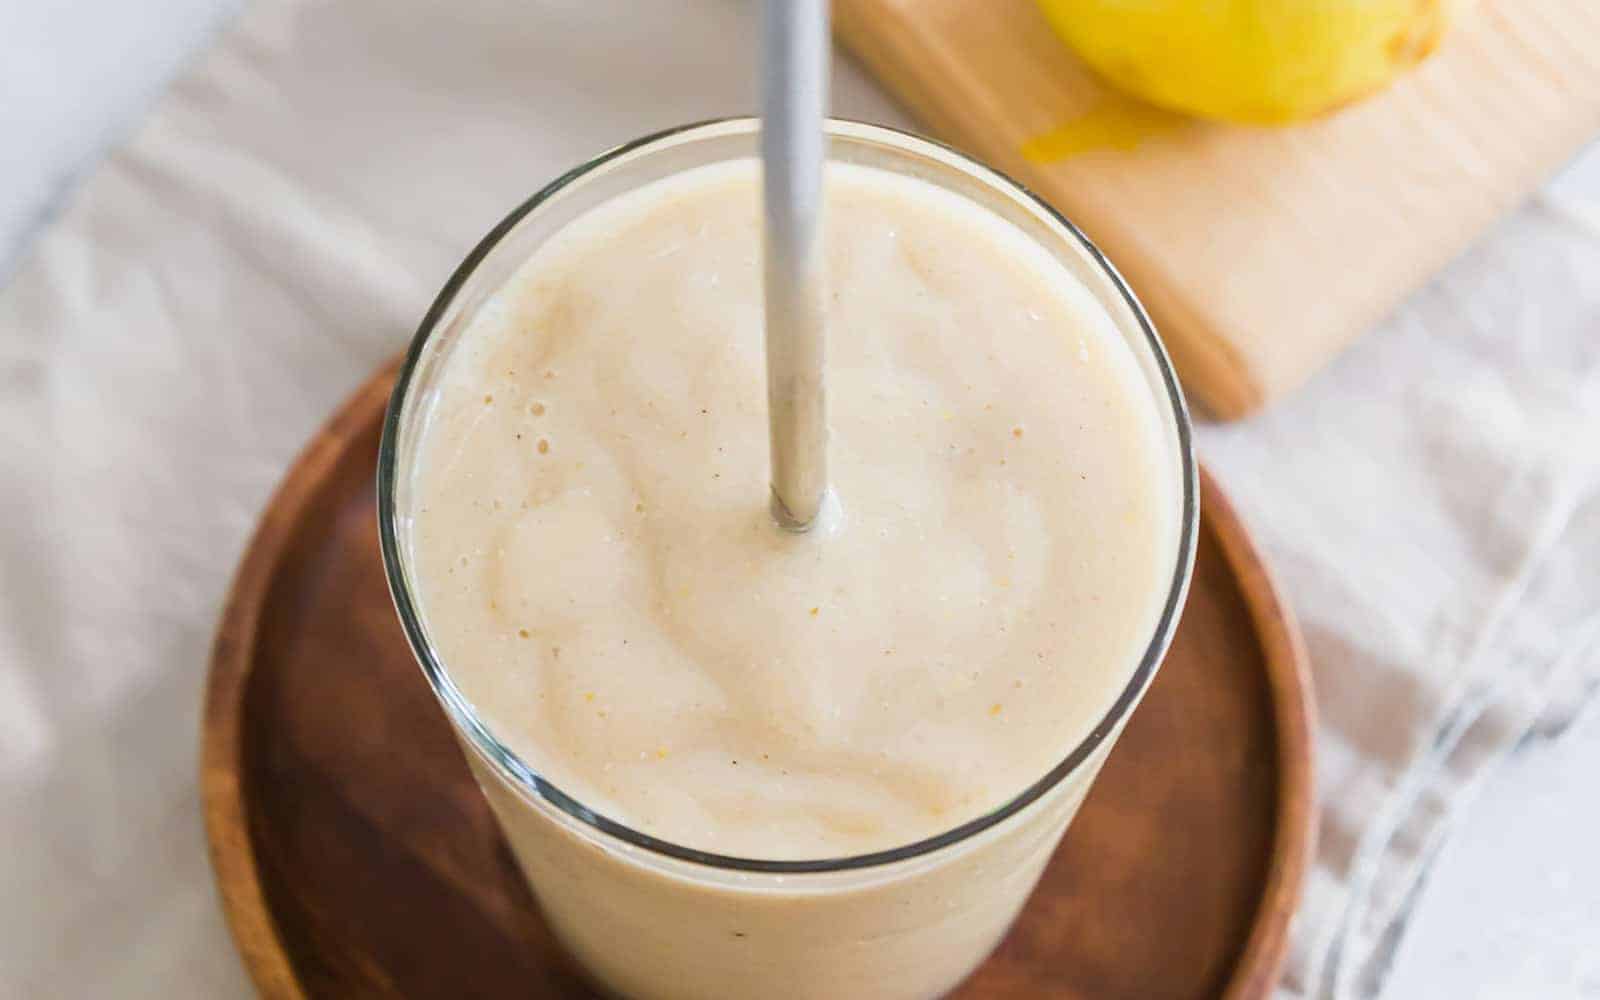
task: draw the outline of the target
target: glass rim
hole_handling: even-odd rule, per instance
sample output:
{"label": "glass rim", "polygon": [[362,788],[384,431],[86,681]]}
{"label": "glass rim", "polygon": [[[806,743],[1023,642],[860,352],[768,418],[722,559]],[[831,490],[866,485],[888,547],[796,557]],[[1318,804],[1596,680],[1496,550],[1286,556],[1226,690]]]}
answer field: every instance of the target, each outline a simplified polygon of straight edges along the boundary
{"label": "glass rim", "polygon": [[759,132],[759,119],[726,116],[668,128],[613,147],[566,171],[516,207],[480,240],[451,275],[424,316],[407,351],[384,416],[377,469],[377,500],[380,544],[387,583],[407,640],[435,695],[459,732],[521,791],[545,801],[592,830],[657,855],[724,871],[784,875],[865,870],[920,858],[969,839],[1007,820],[1050,792],[1088,760],[1138,704],[1170,646],[1189,585],[1197,543],[1199,495],[1189,411],[1169,357],[1142,305],[1118,270],[1078,227],[1023,184],[943,143],[896,128],[831,117],[826,120],[826,135],[898,146],[957,160],[958,165],[993,187],[1015,191],[1065,230],[1097,265],[1131,311],[1152,354],[1174,418],[1182,478],[1180,535],[1171,583],[1151,638],[1129,680],[1095,726],[1057,764],[998,807],[942,832],[901,846],[836,858],[783,860],[727,855],[685,846],[648,834],[591,809],[533,769],[491,732],[453,682],[429,639],[403,567],[396,496],[400,422],[424,350],[457,297],[484,260],[520,222],[553,197],[600,167],[670,139]]}

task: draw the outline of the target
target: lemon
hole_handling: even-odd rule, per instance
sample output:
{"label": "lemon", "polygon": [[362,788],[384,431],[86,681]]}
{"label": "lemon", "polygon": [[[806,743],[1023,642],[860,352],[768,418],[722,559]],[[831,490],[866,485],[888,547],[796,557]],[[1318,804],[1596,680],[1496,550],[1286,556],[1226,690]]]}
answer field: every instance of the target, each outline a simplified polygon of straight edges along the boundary
{"label": "lemon", "polygon": [[1378,90],[1433,52],[1462,0],[1039,0],[1040,6],[1056,30],[1090,66],[1116,86],[1149,102],[1188,113],[1240,122],[1277,123],[1313,116]]}

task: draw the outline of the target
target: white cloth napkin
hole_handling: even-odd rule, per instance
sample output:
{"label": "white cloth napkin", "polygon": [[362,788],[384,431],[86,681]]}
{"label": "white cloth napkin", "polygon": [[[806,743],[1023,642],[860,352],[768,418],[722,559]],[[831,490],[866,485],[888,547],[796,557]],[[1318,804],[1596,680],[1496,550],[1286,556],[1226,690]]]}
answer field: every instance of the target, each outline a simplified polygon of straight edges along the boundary
{"label": "white cloth napkin", "polygon": [[1248,424],[1205,429],[1201,449],[1264,542],[1295,607],[1308,642],[1321,717],[1317,748],[1323,819],[1318,860],[1296,928],[1286,986],[1297,995],[1341,997],[1374,996],[1382,982],[1420,880],[1441,841],[1498,761],[1527,737],[1559,732],[1600,685],[1600,233],[1600,184],[1551,186],[1298,395]]}
{"label": "white cloth napkin", "polygon": [[[208,646],[229,576],[260,508],[297,449],[344,394],[401,346],[449,270],[507,209],[560,171],[606,146],[670,124],[753,108],[753,5],[714,0],[691,4],[260,0],[182,80],[125,147],[96,170],[0,294],[0,858],[0,995],[226,996],[248,991],[210,887],[195,780],[200,700]],[[1600,192],[1600,188],[1596,183],[1548,191],[1296,397],[1247,424],[1202,429],[1200,446],[1266,545],[1306,629],[1322,710],[1319,748],[1326,821],[1284,988],[1294,996],[1367,996],[1376,991],[1427,861],[1491,766],[1531,733],[1557,726],[1600,678]],[[836,114],[907,124],[853,68],[842,64],[834,81]]]}

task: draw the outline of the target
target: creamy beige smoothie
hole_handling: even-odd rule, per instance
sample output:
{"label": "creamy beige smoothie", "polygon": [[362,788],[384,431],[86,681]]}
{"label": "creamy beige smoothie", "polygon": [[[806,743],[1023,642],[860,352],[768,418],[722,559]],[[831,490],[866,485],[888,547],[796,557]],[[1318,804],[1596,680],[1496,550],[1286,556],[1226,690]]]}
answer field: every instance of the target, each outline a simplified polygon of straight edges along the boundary
{"label": "creamy beige smoothie", "polygon": [[[450,677],[487,727],[535,773],[594,813],[679,847],[750,860],[813,861],[882,852],[942,834],[1003,806],[1057,766],[1105,717],[1149,646],[1175,577],[1183,484],[1164,416],[1133,351],[1093,293],[1033,238],[970,199],[898,171],[831,163],[825,179],[831,499],[820,525],[804,536],[781,531],[769,514],[762,315],[759,165],[737,160],[688,170],[620,195],[563,226],[464,327],[421,409],[403,536],[423,625]],[[1097,768],[1109,740],[1075,773],[1017,816],[960,843],[900,863],[788,876],[695,865],[606,837],[522,789],[470,747],[469,756],[555,931],[608,987],[630,995],[668,997],[923,997],[946,990],[991,948],[1020,907]]]}

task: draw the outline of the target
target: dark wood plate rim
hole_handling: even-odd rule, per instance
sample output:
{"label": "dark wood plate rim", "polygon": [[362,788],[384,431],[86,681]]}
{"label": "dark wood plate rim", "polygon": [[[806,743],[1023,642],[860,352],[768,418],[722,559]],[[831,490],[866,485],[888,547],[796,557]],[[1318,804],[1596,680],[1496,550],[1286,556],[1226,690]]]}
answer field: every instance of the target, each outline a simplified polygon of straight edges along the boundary
{"label": "dark wood plate rim", "polygon": [[[306,997],[267,901],[251,840],[251,808],[240,767],[244,750],[244,706],[255,655],[261,613],[285,552],[304,516],[351,448],[380,422],[399,365],[391,362],[368,380],[337,411],[300,454],[269,501],[232,582],[212,649],[202,722],[200,787],[210,855],[226,919],[252,980],[264,997],[298,999]],[[1202,519],[1210,524],[1250,613],[1266,663],[1278,741],[1275,843],[1255,921],[1224,994],[1233,1000],[1266,997],[1277,982],[1288,946],[1288,932],[1312,855],[1316,824],[1313,770],[1314,711],[1307,659],[1299,629],[1258,551],[1221,488],[1203,465],[1200,470]]]}

